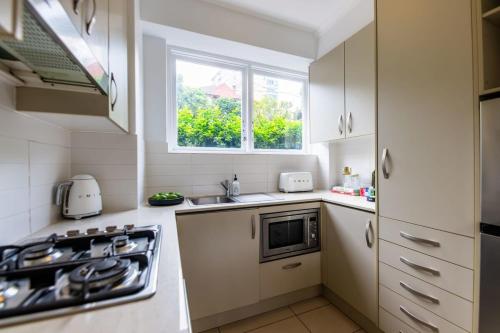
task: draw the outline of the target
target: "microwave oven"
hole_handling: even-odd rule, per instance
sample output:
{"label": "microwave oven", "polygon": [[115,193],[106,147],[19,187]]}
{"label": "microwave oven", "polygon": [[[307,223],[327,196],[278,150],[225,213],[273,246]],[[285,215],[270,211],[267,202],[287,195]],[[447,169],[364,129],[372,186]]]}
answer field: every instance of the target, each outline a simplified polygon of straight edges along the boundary
{"label": "microwave oven", "polygon": [[306,210],[293,211],[265,214],[260,215],[261,232],[260,263],[312,252],[320,251],[320,214],[319,209],[308,209]]}

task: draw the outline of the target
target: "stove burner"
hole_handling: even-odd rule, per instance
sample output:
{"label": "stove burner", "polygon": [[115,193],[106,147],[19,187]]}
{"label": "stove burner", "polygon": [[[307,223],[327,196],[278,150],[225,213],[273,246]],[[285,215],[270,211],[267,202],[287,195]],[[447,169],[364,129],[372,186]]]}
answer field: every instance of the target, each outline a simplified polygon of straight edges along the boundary
{"label": "stove burner", "polygon": [[70,273],[69,277],[70,289],[76,291],[89,290],[108,286],[112,286],[124,279],[129,273],[131,261],[127,259],[108,258],[97,262],[91,262],[78,267]]}
{"label": "stove burner", "polygon": [[26,267],[43,264],[48,264],[52,263],[62,256],[64,254],[60,251],[55,249],[55,244],[56,240],[55,235],[51,236],[44,242],[32,245],[29,245],[20,252],[18,262],[19,262],[19,266]]}
{"label": "stove burner", "polygon": [[130,252],[136,248],[138,244],[134,242],[131,242],[128,235],[121,235],[112,238],[113,250],[114,253],[117,254],[129,253]]}
{"label": "stove burner", "polygon": [[24,255],[24,259],[32,260],[33,259],[38,259],[49,255],[53,253],[54,251],[54,244],[52,243],[43,243],[41,244],[29,247],[22,251]]}

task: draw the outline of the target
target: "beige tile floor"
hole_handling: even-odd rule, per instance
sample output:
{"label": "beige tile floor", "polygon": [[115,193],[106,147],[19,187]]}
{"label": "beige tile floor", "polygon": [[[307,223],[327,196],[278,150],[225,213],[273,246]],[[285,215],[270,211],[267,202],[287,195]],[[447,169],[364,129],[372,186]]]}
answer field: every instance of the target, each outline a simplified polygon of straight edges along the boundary
{"label": "beige tile floor", "polygon": [[365,333],[362,329],[330,303],[329,301],[322,297],[316,297],[307,300],[252,317],[248,318],[213,329],[203,332],[204,333],[243,333],[247,332],[256,333],[353,333]]}

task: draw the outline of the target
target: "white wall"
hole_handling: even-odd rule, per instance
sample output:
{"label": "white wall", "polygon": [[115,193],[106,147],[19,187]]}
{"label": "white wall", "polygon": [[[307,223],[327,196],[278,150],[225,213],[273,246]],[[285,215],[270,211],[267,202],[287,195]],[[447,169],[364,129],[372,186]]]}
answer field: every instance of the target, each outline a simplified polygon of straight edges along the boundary
{"label": "white wall", "polygon": [[146,189],[145,194],[149,196],[160,191],[176,191],[188,195],[199,195],[224,194],[224,190],[218,184],[225,179],[232,180],[235,173],[238,175],[242,193],[267,192],[277,192],[279,172],[296,171],[312,171],[316,189],[319,185],[318,168],[318,160],[316,155],[275,155],[253,154],[204,154],[168,153],[168,145],[163,142],[146,142]]}
{"label": "white wall", "polygon": [[343,182],[343,177],[342,172],[344,167],[347,166],[351,167],[354,174],[359,174],[362,184],[370,185],[372,172],[375,170],[375,135],[370,135],[331,143],[330,146],[331,179],[332,185],[341,185]]}
{"label": "white wall", "polygon": [[375,15],[374,0],[351,0],[358,2],[346,13],[341,17],[327,30],[319,34],[318,45],[316,54],[318,59],[324,55],[368,24],[374,20]]}
{"label": "white wall", "polygon": [[14,111],[14,88],[0,82],[0,244],[11,243],[59,220],[59,207],[54,205],[54,190],[57,183],[66,179],[70,176],[70,133],[63,129],[48,124]]}
{"label": "white wall", "polygon": [[141,16],[142,20],[151,22],[166,26],[174,27],[252,45],[295,55],[308,58],[315,58],[317,47],[316,33],[301,30],[248,15],[202,1],[194,0],[165,0],[161,1],[151,0],[141,0]]}

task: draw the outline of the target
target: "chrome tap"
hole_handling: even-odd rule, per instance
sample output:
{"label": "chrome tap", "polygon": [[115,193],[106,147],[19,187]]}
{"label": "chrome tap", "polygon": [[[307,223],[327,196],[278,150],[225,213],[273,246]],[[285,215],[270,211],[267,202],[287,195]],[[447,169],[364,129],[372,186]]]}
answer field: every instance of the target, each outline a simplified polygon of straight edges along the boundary
{"label": "chrome tap", "polygon": [[230,181],[226,179],[226,180],[220,182],[220,185],[224,188],[226,192],[226,196],[228,197],[232,196],[232,188],[231,183]]}

